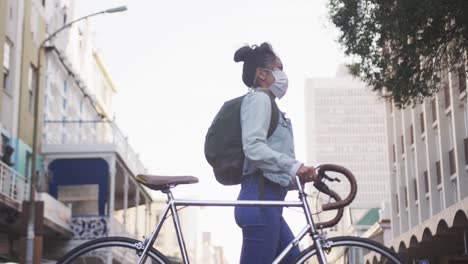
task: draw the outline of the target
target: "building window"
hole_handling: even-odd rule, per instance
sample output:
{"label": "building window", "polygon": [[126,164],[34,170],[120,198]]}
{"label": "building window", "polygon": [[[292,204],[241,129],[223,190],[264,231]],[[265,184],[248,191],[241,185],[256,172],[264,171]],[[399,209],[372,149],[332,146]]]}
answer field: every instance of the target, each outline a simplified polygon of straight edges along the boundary
{"label": "building window", "polygon": [[433,122],[436,122],[437,120],[437,112],[435,99],[434,97],[431,101],[432,116]]}
{"label": "building window", "polygon": [[449,80],[445,81],[444,88],[443,87],[444,93],[445,105],[445,109],[446,108],[450,107],[451,100],[450,99],[450,89],[448,81]]}
{"label": "building window", "polygon": [[458,202],[458,190],[457,179],[455,179],[451,181],[452,188],[453,192],[452,192],[454,196],[452,197],[455,199],[453,199],[455,203]]}
{"label": "building window", "polygon": [[402,134],[401,136],[401,142],[402,154],[406,153],[405,152],[404,140],[404,136]]}
{"label": "building window", "polygon": [[467,80],[466,72],[464,66],[462,66],[458,68],[458,73],[459,89],[460,93],[461,93],[466,90]]}
{"label": "building window", "polygon": [[44,8],[46,4],[46,0],[42,0],[42,5]]}
{"label": "building window", "polygon": [[29,68],[28,79],[28,108],[30,113],[33,113],[34,111],[34,99],[37,88],[36,86],[37,84],[37,69],[32,65],[31,64]]}
{"label": "building window", "polygon": [[398,194],[395,194],[396,213],[398,214],[399,212],[399,203]]}
{"label": "building window", "polygon": [[415,201],[418,201],[418,193],[417,182],[416,178],[413,179],[414,193],[414,197]]}
{"label": "building window", "polygon": [[422,111],[420,114],[420,121],[421,133],[422,135],[425,131],[424,118],[424,114]]}
{"label": "building window", "polygon": [[440,156],[440,152],[439,139],[438,127],[436,127],[438,126],[434,127],[434,137],[435,145],[436,157],[437,157],[436,159],[438,160]]}
{"label": "building window", "polygon": [[440,185],[441,183],[441,170],[440,161],[436,161],[435,166],[436,164],[436,179],[437,185]]}
{"label": "building window", "polygon": [[395,144],[393,144],[392,147],[392,151],[393,157],[392,155],[393,159],[393,162],[396,162],[396,157]]}
{"label": "building window", "polygon": [[411,144],[414,144],[414,133],[413,126],[411,123],[410,128],[410,138]]}
{"label": "building window", "polygon": [[424,171],[424,176],[425,192],[426,194],[429,193],[429,181],[428,172],[426,171]]}
{"label": "building window", "polygon": [[404,188],[405,202],[405,207],[408,208],[408,193],[406,185]]}
{"label": "building window", "polygon": [[13,46],[12,42],[7,38],[4,43],[3,62],[3,88],[7,93],[11,92],[11,87],[9,79],[10,79],[11,63]]}
{"label": "building window", "polygon": [[449,149],[453,149],[454,145],[453,127],[452,119],[452,115],[450,113],[447,115],[448,125],[449,141]]}
{"label": "building window", "polygon": [[441,210],[444,210],[445,209],[444,196],[442,188],[439,188],[438,191],[439,196],[439,200],[441,208]]}

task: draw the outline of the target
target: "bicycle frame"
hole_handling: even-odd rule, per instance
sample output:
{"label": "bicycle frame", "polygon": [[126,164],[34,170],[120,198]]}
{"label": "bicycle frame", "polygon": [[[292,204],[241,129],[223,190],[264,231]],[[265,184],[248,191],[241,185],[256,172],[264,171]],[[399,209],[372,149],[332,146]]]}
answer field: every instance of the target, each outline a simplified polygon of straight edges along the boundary
{"label": "bicycle frame", "polygon": [[307,233],[311,235],[313,242],[316,247],[317,257],[320,264],[327,264],[322,247],[322,242],[318,231],[315,226],[302,184],[300,182],[298,177],[296,177],[296,181],[298,188],[300,201],[262,201],[254,200],[232,201],[219,201],[197,200],[178,200],[174,198],[172,193],[169,189],[163,191],[168,196],[168,204],[159,222],[149,238],[144,241],[144,248],[140,258],[138,264],[143,264],[146,260],[146,253],[150,247],[152,247],[167,216],[170,210],[173,219],[179,245],[183,261],[184,264],[189,264],[189,260],[184,240],[177,210],[177,206],[203,206],[216,207],[235,206],[258,207],[270,207],[274,206],[289,207],[301,207],[304,211],[307,223],[306,225],[299,233],[277,257],[272,264],[276,264],[280,263],[291,249],[298,244]]}

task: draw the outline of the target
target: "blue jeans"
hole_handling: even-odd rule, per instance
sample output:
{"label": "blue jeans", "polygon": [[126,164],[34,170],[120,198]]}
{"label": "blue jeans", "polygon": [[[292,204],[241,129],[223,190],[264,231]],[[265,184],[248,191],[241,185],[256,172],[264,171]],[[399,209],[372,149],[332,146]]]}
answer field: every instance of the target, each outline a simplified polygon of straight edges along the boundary
{"label": "blue jeans", "polygon": [[[240,260],[240,264],[271,264],[283,249],[291,242],[294,237],[289,227],[282,216],[283,207],[243,207],[239,206],[235,208],[235,218],[236,222],[242,229],[243,237],[242,250]],[[264,178],[264,189],[263,200],[272,200],[283,201],[287,193],[287,189],[278,184],[272,182],[260,175],[258,176],[245,176],[241,184],[241,188],[238,200],[260,200],[259,193],[259,187],[260,177]],[[299,253],[299,249],[296,245],[289,253],[282,263],[290,263]]]}

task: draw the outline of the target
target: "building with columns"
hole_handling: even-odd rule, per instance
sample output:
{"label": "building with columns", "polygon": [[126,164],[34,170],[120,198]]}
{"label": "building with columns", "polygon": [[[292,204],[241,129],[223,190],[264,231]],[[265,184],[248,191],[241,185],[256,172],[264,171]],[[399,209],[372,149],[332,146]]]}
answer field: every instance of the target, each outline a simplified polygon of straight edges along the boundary
{"label": "building with columns", "polygon": [[465,65],[457,65],[452,73],[447,70],[441,73],[442,79],[439,92],[432,98],[426,98],[423,103],[404,109],[396,109],[391,101],[386,103],[386,118],[388,139],[388,162],[391,174],[389,183],[391,191],[391,223],[393,239],[389,246],[406,257],[408,261],[427,263],[467,263],[468,235],[468,111],[467,90],[467,67],[465,61]]}
{"label": "building with columns", "polygon": [[[44,247],[44,258],[56,259],[83,242],[100,237],[113,236],[124,236],[142,239],[142,235],[148,235],[151,212],[150,207],[152,199],[147,190],[137,183],[135,175],[147,172],[136,152],[129,143],[127,138],[113,120],[112,98],[117,89],[100,55],[93,47],[91,29],[86,19],[59,34],[46,45],[45,76],[45,86],[41,153],[44,172],[41,176],[39,184],[41,190],[67,206],[71,211],[70,226],[73,233],[70,240],[56,239],[49,239]],[[46,8],[48,20],[48,31],[52,32],[74,19],[74,1],[64,0],[50,0]],[[108,257],[107,253],[102,253],[103,262]]]}

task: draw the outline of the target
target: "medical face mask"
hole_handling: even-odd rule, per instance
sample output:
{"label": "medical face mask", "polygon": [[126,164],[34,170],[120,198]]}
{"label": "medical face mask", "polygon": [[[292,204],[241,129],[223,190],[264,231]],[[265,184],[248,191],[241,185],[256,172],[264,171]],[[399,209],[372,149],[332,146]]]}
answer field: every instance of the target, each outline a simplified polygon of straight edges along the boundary
{"label": "medical face mask", "polygon": [[269,70],[271,71],[274,78],[275,78],[275,82],[268,88],[278,99],[280,99],[286,94],[288,87],[288,78],[285,72],[281,70]]}

